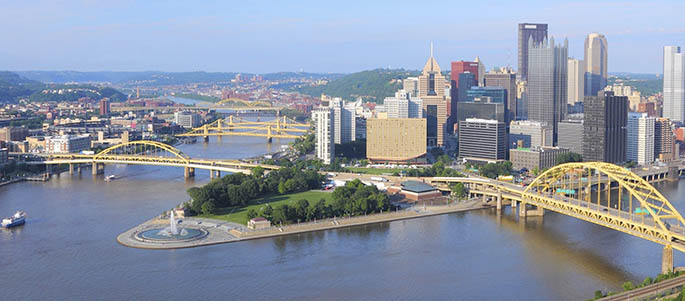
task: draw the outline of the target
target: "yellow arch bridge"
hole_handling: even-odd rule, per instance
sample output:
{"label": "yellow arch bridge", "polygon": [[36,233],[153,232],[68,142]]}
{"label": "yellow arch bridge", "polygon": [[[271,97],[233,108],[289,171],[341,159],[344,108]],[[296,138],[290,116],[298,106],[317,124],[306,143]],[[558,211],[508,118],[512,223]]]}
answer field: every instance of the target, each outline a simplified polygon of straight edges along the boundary
{"label": "yellow arch bridge", "polygon": [[46,160],[39,163],[49,165],[69,164],[70,175],[74,173],[74,167],[83,164],[92,164],[92,171],[93,175],[103,173],[105,164],[127,164],[180,167],[184,168],[184,174],[186,178],[195,176],[195,169],[210,170],[210,177],[220,176],[222,172],[233,172],[250,173],[253,167],[261,167],[268,171],[278,169],[279,166],[247,163],[236,160],[208,159],[193,159],[179,150],[165,143],[143,140],[114,145],[94,155],[78,154],[45,154]]}
{"label": "yellow arch bridge", "polygon": [[685,221],[681,215],[663,195],[645,180],[627,169],[608,163],[596,162],[562,164],[545,171],[526,187],[504,182],[483,178],[461,178],[439,177],[426,179],[442,189],[448,189],[448,185],[455,183],[463,183],[468,189],[470,197],[478,196],[495,201],[499,211],[505,202],[511,204],[513,210],[518,206],[519,217],[543,215],[546,209],[596,224],[664,245],[662,257],[662,272],[673,270],[673,248],[685,253]]}
{"label": "yellow arch bridge", "polygon": [[305,133],[309,132],[310,125],[297,122],[285,116],[268,121],[250,121],[230,115],[227,119],[220,119],[193,129],[183,134],[177,135],[179,137],[202,137],[207,141],[210,136],[241,136],[266,137],[269,142],[274,138],[289,138],[294,139]]}

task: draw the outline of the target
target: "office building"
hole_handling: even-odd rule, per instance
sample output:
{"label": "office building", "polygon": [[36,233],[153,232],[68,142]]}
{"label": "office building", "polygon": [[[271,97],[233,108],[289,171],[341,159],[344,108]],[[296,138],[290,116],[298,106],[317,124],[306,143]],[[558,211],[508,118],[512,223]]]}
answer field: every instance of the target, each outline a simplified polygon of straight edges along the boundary
{"label": "office building", "polygon": [[595,96],[598,92],[603,90],[607,84],[607,77],[608,73],[607,68],[608,56],[607,41],[604,35],[597,33],[590,33],[585,40],[585,46],[584,59],[586,68],[585,69],[585,96]]}
{"label": "office building", "polygon": [[518,24],[518,62],[517,79],[527,81],[529,61],[528,61],[530,40],[535,45],[540,44],[547,39],[547,33],[548,25],[546,24],[520,23],[522,24]]}
{"label": "office building", "polygon": [[427,144],[427,123],[426,119],[420,118],[395,118],[383,119],[371,118],[367,120],[367,138],[366,149],[367,159],[373,162],[391,163],[406,162],[412,162],[426,154]]}
{"label": "office building", "polygon": [[478,64],[478,71],[476,75],[478,86],[484,86],[484,80],[485,70],[486,70],[484,62],[483,63],[478,56],[474,59],[474,62]]}
{"label": "office building", "polygon": [[0,128],[0,141],[24,141],[29,134],[29,129],[25,127],[13,127],[9,126],[11,127],[6,127]]}
{"label": "office building", "polygon": [[407,92],[411,97],[418,97],[419,84],[418,77],[409,77],[403,80],[403,90]]}
{"label": "office building", "polygon": [[448,114],[447,110],[449,99],[445,94],[445,79],[441,72],[437,62],[433,56],[433,49],[431,44],[431,54],[422,71],[422,73],[419,77],[419,96],[422,100],[424,116],[427,120],[427,141],[429,147],[443,146]]}
{"label": "office building", "polygon": [[458,114],[456,120],[458,122],[464,121],[469,118],[484,119],[490,119],[505,123],[505,126],[508,122],[507,111],[503,103],[499,103],[493,102],[492,98],[488,97],[482,97],[480,98],[475,98],[474,101],[468,102],[458,102]]}
{"label": "office building", "polygon": [[638,156],[638,148],[639,126],[639,120],[644,117],[647,117],[647,115],[643,113],[628,112],[626,124],[626,160],[631,161],[637,162]]}
{"label": "office building", "polygon": [[511,121],[509,129],[509,144],[510,148],[515,148],[519,146],[519,141],[521,141],[521,146],[526,148],[546,146],[552,146],[553,136],[553,130],[552,126],[544,122],[536,121]]}
{"label": "office building", "polygon": [[557,126],[558,122],[564,119],[567,111],[567,97],[568,40],[564,41],[563,45],[555,45],[554,38],[537,45],[530,38],[528,48],[529,53],[528,60],[528,120],[543,121],[553,126],[554,132],[554,143],[556,143],[557,135]]}
{"label": "office building", "polygon": [[517,109],[516,84],[516,73],[512,69],[508,68],[500,68],[502,69],[490,71],[484,75],[484,86],[489,87],[497,87],[502,88],[506,90],[507,104],[508,110],[510,115],[509,118],[511,120],[515,120],[518,115]]}
{"label": "office building", "polygon": [[492,102],[504,104],[504,107],[508,109],[508,94],[506,89],[498,87],[481,87],[475,86],[466,91],[466,102],[473,102],[477,98],[490,97]]}
{"label": "office building", "polygon": [[658,118],[655,122],[655,128],[654,132],[655,137],[654,142],[654,153],[655,159],[659,159],[661,162],[665,162],[670,161],[674,159],[674,136],[672,128],[672,123],[669,119],[665,118]]}
{"label": "office building", "polygon": [[664,46],[663,75],[663,116],[677,122],[685,122],[685,53],[681,52],[680,46]]}
{"label": "office building", "polygon": [[459,122],[459,157],[469,161],[476,161],[493,162],[506,160],[508,154],[506,127],[505,123],[495,120],[490,120],[471,118]]}
{"label": "office building", "polygon": [[512,163],[513,169],[518,170],[525,168],[531,171],[535,169],[540,170],[548,169],[556,165],[558,155],[569,153],[568,149],[556,147],[533,147],[531,148],[522,148],[510,149],[510,160]]}
{"label": "office building", "polygon": [[654,162],[654,153],[655,145],[654,147],[655,137],[655,118],[653,117],[644,116],[639,119],[638,123],[637,156],[637,163],[642,165]]}
{"label": "office building", "polygon": [[558,125],[558,135],[557,146],[563,148],[569,149],[570,152],[576,153],[582,155],[583,153],[583,147],[584,119],[567,119],[562,121]]}
{"label": "office building", "polygon": [[320,107],[322,108],[317,108],[312,111],[312,119],[315,125],[315,142],[316,156],[326,164],[330,164],[335,156],[335,143],[334,139],[335,127],[334,109],[327,107]]}
{"label": "office building", "polygon": [[201,119],[200,115],[195,113],[189,112],[176,112],[174,113],[175,123],[178,125],[183,127],[184,128],[191,128],[198,127],[201,123]]}
{"label": "office building", "polygon": [[638,106],[636,112],[645,113],[649,116],[652,117],[658,117],[656,107],[656,103],[652,102],[642,102],[638,104]]}
{"label": "office building", "polygon": [[621,163],[626,161],[626,132],[628,109],[628,101],[626,96],[614,96],[612,92],[605,92],[600,96],[585,96],[585,102],[583,148],[583,155],[584,161],[600,161],[612,163]]}
{"label": "office building", "polygon": [[89,150],[91,145],[91,137],[87,134],[82,135],[73,135],[51,136],[45,138],[45,151],[48,153],[77,153],[84,150]]}
{"label": "office building", "polygon": [[614,92],[614,95],[619,96],[624,96],[628,97],[629,105],[629,111],[638,111],[640,103],[642,99],[640,91],[634,91],[632,87],[621,83],[622,84],[617,84],[606,86],[603,91],[610,91]]}
{"label": "office building", "polygon": [[[465,91],[469,89],[473,86],[477,86],[479,67],[479,62],[459,61],[451,61],[450,82],[450,116],[447,127],[451,132],[454,128],[454,124],[457,123],[456,117],[457,115],[457,102],[464,101],[466,95]],[[462,88],[461,93],[460,92],[460,87]]]}
{"label": "office building", "polygon": [[567,92],[568,90],[567,102],[569,105],[573,105],[577,102],[582,102],[584,98],[585,93],[584,88],[585,68],[585,64],[583,60],[573,59],[575,58],[568,58],[568,85]]}
{"label": "office building", "polygon": [[516,86],[517,96],[516,108],[517,114],[516,119],[523,120],[528,119],[528,111],[527,113],[528,105],[528,101],[527,82],[523,81],[517,80]]}
{"label": "office building", "polygon": [[104,98],[100,100],[99,105],[100,116],[108,116],[110,113],[110,102],[108,98]]}
{"label": "office building", "polygon": [[394,97],[388,97],[384,99],[384,107],[387,114],[387,118],[422,118],[422,100],[416,97],[412,97],[410,93],[408,93],[404,90],[400,90],[396,92]]}
{"label": "office building", "polygon": [[348,143],[356,140],[356,109],[353,103],[347,103],[338,97],[333,98],[327,98],[329,107],[333,109],[334,113],[334,143],[339,144]]}

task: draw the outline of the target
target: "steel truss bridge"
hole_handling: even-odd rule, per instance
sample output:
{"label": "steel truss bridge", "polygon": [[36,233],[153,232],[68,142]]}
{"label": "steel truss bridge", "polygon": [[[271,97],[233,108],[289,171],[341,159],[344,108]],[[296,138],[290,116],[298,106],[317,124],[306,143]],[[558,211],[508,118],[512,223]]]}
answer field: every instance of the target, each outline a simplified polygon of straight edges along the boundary
{"label": "steel truss bridge", "polygon": [[193,129],[183,134],[177,135],[179,137],[202,137],[207,141],[210,136],[241,136],[266,137],[269,142],[274,138],[288,138],[292,139],[297,138],[301,135],[310,131],[310,125],[297,122],[285,116],[268,121],[250,121],[230,115],[227,119],[220,119]]}
{"label": "steel truss bridge", "polygon": [[194,177],[196,169],[210,170],[210,177],[220,176],[221,172],[242,173],[251,173],[252,168],[261,167],[267,170],[277,170],[279,166],[247,163],[236,160],[208,159],[200,159],[192,158],[170,145],[159,142],[144,140],[140,140],[120,144],[110,147],[96,154],[91,155],[81,154],[48,154],[42,155],[47,160],[34,163],[39,164],[46,164],[48,168],[52,165],[68,164],[71,175],[76,167],[80,173],[79,166],[83,164],[92,164],[92,171],[93,175],[104,173],[104,164],[125,164],[180,167],[184,168],[184,174],[185,178]]}
{"label": "steel truss bridge", "polygon": [[596,224],[651,241],[664,246],[662,257],[662,272],[673,271],[673,248],[685,253],[685,221],[681,215],[664,196],[643,178],[622,167],[608,163],[598,162],[564,163],[554,167],[541,174],[527,188],[509,183],[482,178],[461,178],[439,177],[425,179],[443,189],[449,189],[448,185],[455,183],[462,183],[468,188],[470,197],[478,196],[495,201],[499,211],[505,202],[518,209],[519,217],[532,216],[542,216],[545,210],[549,210]]}

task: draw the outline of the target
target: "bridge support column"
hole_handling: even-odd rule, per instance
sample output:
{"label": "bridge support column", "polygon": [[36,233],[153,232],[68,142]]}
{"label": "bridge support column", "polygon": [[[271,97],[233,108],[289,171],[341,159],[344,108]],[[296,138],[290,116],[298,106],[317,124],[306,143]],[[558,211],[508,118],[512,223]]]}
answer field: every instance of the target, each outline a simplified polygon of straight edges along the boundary
{"label": "bridge support column", "polygon": [[517,201],[512,199],[511,202],[511,206],[512,208],[516,208],[517,206]]}
{"label": "bridge support column", "polygon": [[210,179],[213,179],[215,174],[214,175],[214,170],[210,170]]}
{"label": "bridge support column", "polygon": [[519,209],[519,217],[526,217],[527,212],[526,211],[526,204],[525,202],[521,202]]}
{"label": "bridge support column", "polygon": [[185,167],[184,170],[184,178],[188,178],[196,176],[195,175],[195,168],[189,167]]}
{"label": "bridge support column", "polygon": [[93,162],[92,165],[92,174],[95,175],[101,174],[104,173],[104,163],[99,163]]}
{"label": "bridge support column", "polygon": [[69,164],[69,174],[72,175],[74,174],[74,166],[73,164]]}
{"label": "bridge support column", "polygon": [[46,175],[49,176],[52,174],[52,165],[50,164],[46,164]]}
{"label": "bridge support column", "polygon": [[496,205],[496,207],[497,211],[501,211],[502,207],[502,195],[500,191],[497,196]]}
{"label": "bridge support column", "polygon": [[526,216],[544,216],[544,208],[538,207],[537,206],[535,210],[531,210],[526,213]]}
{"label": "bridge support column", "polygon": [[217,178],[221,178],[221,171],[217,170],[216,173]]}
{"label": "bridge support column", "polygon": [[662,254],[662,274],[665,274],[673,271],[673,250],[671,246],[672,245],[665,245]]}

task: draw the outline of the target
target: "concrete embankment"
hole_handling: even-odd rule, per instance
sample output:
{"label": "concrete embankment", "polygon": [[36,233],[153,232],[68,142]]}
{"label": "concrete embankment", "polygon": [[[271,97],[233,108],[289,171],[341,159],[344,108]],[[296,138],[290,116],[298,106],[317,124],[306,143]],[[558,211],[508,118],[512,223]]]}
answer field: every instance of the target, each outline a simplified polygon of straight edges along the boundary
{"label": "concrete embankment", "polygon": [[484,204],[480,201],[471,201],[447,206],[433,206],[409,209],[391,212],[345,218],[328,219],[315,222],[302,223],[280,227],[276,226],[262,230],[250,230],[241,225],[217,220],[194,218],[187,218],[183,220],[182,227],[201,228],[209,232],[207,236],[197,240],[184,242],[149,242],[140,240],[136,235],[145,230],[167,226],[168,220],[152,219],[121,234],[117,237],[117,241],[123,245],[136,248],[151,249],[169,249],[194,247],[263,238],[348,227],[410,219],[464,211],[484,209],[493,207]]}

